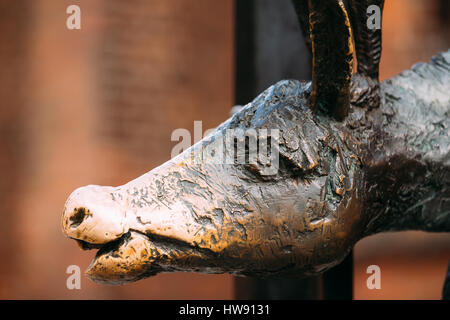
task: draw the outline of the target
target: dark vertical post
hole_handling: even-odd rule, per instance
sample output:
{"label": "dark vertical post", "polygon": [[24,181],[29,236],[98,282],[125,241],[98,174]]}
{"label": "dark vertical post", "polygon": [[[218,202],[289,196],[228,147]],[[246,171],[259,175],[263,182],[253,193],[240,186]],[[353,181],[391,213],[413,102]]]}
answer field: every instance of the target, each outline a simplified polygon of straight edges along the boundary
{"label": "dark vertical post", "polygon": [[[311,57],[305,44],[302,35],[293,6],[290,0],[235,0],[235,104],[243,105],[249,102],[262,91],[279,80],[286,79],[311,80]],[[353,262],[351,256],[339,266],[329,271],[322,276],[299,279],[287,279],[265,280],[253,278],[235,278],[235,295],[237,299],[352,299],[352,278]]]}
{"label": "dark vertical post", "polygon": [[255,84],[255,77],[256,79],[254,59],[255,61],[254,34],[254,0],[243,1],[235,0],[235,105],[244,105],[252,100],[256,91]]}
{"label": "dark vertical post", "polygon": [[323,299],[332,300],[349,300],[353,299],[353,253],[351,252],[344,260],[342,263],[326,272],[322,275],[323,279]]}
{"label": "dark vertical post", "polygon": [[445,279],[443,288],[442,293],[442,300],[450,300],[450,260],[449,263],[446,276]]}

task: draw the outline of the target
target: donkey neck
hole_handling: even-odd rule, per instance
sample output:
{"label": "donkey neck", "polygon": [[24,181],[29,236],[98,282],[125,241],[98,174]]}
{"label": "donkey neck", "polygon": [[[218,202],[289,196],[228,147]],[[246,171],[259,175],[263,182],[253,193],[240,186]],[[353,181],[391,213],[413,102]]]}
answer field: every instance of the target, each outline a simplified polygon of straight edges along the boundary
{"label": "donkey neck", "polygon": [[367,132],[367,154],[365,158],[366,184],[365,213],[369,219],[367,234],[383,231],[412,229],[430,231],[450,231],[450,101],[448,94],[450,79],[450,51],[436,55],[429,63],[421,63],[391,79],[387,80],[380,84],[381,98],[380,108],[366,112],[365,117],[371,128]]}

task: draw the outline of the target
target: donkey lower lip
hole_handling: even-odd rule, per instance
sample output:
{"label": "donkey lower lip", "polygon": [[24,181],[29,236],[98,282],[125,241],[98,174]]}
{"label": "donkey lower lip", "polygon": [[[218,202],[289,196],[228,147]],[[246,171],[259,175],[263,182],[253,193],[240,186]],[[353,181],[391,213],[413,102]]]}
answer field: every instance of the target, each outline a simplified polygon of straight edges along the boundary
{"label": "donkey lower lip", "polygon": [[185,257],[191,260],[193,255],[202,260],[207,258],[208,254],[202,253],[202,248],[194,249],[187,243],[182,240],[178,240],[163,236],[148,234],[131,229],[119,238],[115,240],[102,245],[95,245],[87,244],[87,249],[94,249],[100,247],[95,257],[86,271],[86,276],[97,283],[113,285],[118,285],[139,280],[156,274],[162,272],[176,269],[175,265],[170,265],[169,260],[175,263],[172,259],[181,258]]}
{"label": "donkey lower lip", "polygon": [[116,285],[134,281],[158,273],[160,268],[155,262],[148,247],[158,245],[151,242],[150,238],[143,233],[130,230],[126,233],[117,239],[101,245],[92,244],[81,241],[83,249],[99,249],[91,263],[86,271],[86,276],[97,283]]}

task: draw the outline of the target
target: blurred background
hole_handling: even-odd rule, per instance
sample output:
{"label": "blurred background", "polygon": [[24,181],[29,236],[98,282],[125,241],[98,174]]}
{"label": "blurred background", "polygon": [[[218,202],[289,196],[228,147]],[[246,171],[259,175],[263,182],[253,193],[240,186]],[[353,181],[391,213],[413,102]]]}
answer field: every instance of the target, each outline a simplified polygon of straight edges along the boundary
{"label": "blurred background", "polygon": [[[205,275],[189,273],[162,274],[130,285],[115,287],[97,285],[82,276],[81,290],[68,290],[66,286],[66,268],[73,264],[85,270],[96,252],[82,251],[61,233],[60,218],[65,200],[74,189],[87,184],[120,185],[146,172],[170,158],[171,150],[176,143],[170,140],[172,130],[185,128],[193,132],[193,120],[202,120],[204,130],[214,127],[226,119],[235,101],[235,24],[235,1],[231,0],[62,0],[0,0],[0,299],[233,299],[236,295],[234,277],[227,275]],[[450,255],[450,235],[415,232],[378,234],[360,241],[354,249],[353,295],[355,299],[439,299]],[[417,62],[429,60],[433,55],[450,47],[449,0],[387,0],[383,16],[383,53],[380,72],[382,80],[393,76]],[[66,8],[73,3],[81,7],[81,30],[67,30],[66,25]],[[381,290],[368,290],[366,286],[366,268],[373,263],[381,267]]]}

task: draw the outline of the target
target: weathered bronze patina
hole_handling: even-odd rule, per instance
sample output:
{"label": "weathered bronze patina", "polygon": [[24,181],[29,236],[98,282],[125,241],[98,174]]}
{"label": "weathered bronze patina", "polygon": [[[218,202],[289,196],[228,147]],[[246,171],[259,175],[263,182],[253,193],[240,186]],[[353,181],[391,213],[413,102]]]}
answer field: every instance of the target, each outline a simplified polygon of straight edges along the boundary
{"label": "weathered bronze patina", "polygon": [[[450,81],[450,51],[436,55],[429,63],[417,64],[410,70],[382,83],[378,84],[378,67],[381,38],[381,32],[367,33],[361,26],[365,1],[349,1],[350,20],[341,0],[319,1],[294,1],[301,25],[310,38],[313,52],[313,83],[290,80],[281,81],[268,89],[192,148],[131,182],[119,187],[86,186],[75,190],[66,202],[62,219],[62,227],[67,236],[77,240],[84,249],[101,248],[86,273],[93,281],[117,285],[134,281],[162,272],[187,271],[210,273],[226,273],[264,277],[306,276],[320,273],[341,262],[358,240],[370,234],[391,230],[450,231],[450,97],[448,85]],[[226,164],[193,161],[192,154],[197,158],[217,152],[217,143],[229,129],[279,129],[275,150],[279,157],[279,169],[272,175],[263,174],[268,163],[244,164]],[[359,73],[351,78],[352,55],[352,29],[355,36]]]}

